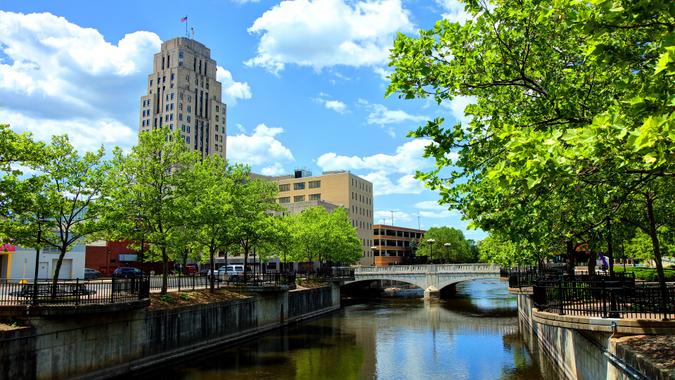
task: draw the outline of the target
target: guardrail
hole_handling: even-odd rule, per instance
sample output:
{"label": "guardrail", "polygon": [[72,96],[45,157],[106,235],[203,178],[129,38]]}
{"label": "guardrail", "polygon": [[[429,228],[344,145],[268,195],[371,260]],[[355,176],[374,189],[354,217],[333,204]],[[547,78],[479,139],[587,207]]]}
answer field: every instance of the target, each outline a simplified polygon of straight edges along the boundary
{"label": "guardrail", "polygon": [[675,315],[675,287],[668,286],[665,299],[658,285],[647,283],[636,283],[634,279],[628,276],[624,278],[603,276],[589,277],[585,274],[580,276],[539,279],[533,284],[533,301],[540,310],[559,314],[608,318],[655,318],[672,319]]}
{"label": "guardrail", "polygon": [[30,283],[22,283],[18,280],[1,280],[0,285],[0,306],[41,305],[68,305],[73,306],[89,304],[108,304],[135,301],[149,298],[149,277],[140,277],[138,278],[115,278],[103,280],[58,280],[55,285],[52,280],[40,279],[36,284]]}

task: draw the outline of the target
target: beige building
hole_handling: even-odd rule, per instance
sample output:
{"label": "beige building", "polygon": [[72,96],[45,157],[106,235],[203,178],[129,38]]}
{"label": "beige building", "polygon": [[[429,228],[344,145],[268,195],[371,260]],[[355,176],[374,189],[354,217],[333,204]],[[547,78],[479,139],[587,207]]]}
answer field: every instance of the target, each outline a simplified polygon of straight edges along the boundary
{"label": "beige building", "polygon": [[180,130],[181,137],[190,148],[204,155],[217,154],[226,158],[226,106],[221,100],[221,83],[216,80],[216,62],[210,58],[210,49],[193,39],[181,37],[162,42],[161,51],[154,55],[153,70],[147,81],[148,94],[141,98],[140,132],[146,131],[166,125],[172,130]]}
{"label": "beige building", "polygon": [[313,176],[309,171],[297,170],[292,175],[273,177],[264,177],[277,182],[279,189],[277,201],[281,205],[286,207],[289,212],[298,212],[308,207],[318,205],[329,208],[325,204],[330,204],[346,208],[352,223],[361,241],[362,247],[362,258],[359,262],[363,265],[373,265],[373,252],[370,248],[373,244],[372,236],[373,216],[373,187],[371,183],[349,172],[343,171],[324,172],[321,176]]}

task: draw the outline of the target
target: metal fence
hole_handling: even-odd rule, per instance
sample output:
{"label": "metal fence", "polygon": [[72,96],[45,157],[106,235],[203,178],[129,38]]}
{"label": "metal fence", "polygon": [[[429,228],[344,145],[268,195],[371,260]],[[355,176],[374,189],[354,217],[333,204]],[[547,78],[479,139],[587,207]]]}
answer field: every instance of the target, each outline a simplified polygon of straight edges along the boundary
{"label": "metal fence", "polygon": [[586,279],[581,276],[540,279],[536,281],[533,287],[533,301],[538,308],[543,311],[553,312],[562,315],[572,315],[608,318],[627,318],[672,319],[675,315],[675,287],[668,287],[664,298],[661,290],[657,284],[649,283],[636,283],[634,279],[628,276],[623,278],[600,276]]}
{"label": "metal fence", "polygon": [[[216,275],[214,279],[214,287],[218,289],[226,287],[244,287],[248,286],[269,287],[295,286],[296,276],[292,273],[248,273],[237,275]],[[189,291],[210,288],[211,279],[210,275],[173,275],[167,277],[167,291]],[[150,280],[150,289],[154,292],[160,291],[162,286],[162,275],[157,276],[152,276]]]}
{"label": "metal fence", "polygon": [[35,305],[67,305],[106,304],[127,302],[149,298],[150,285],[148,276],[137,278],[115,278],[104,280],[58,280],[55,284],[49,279],[39,280],[36,284],[30,283],[22,283],[16,280],[1,280],[0,285],[0,306]]}

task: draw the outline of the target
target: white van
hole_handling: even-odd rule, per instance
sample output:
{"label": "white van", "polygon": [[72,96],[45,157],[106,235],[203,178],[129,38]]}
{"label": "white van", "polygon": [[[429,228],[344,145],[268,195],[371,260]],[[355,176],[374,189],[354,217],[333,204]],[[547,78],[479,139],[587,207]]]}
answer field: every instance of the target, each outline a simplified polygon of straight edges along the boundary
{"label": "white van", "polygon": [[221,266],[218,271],[219,278],[224,278],[225,276],[226,275],[231,277],[234,276],[239,276],[244,274],[244,265],[234,264],[233,265]]}

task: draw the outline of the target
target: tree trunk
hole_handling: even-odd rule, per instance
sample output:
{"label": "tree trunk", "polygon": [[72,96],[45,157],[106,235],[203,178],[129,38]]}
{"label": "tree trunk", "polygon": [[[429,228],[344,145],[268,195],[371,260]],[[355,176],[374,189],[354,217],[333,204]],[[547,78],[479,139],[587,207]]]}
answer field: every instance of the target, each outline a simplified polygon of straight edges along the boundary
{"label": "tree trunk", "polygon": [[166,246],[162,246],[161,250],[162,254],[162,262],[163,266],[162,283],[160,295],[161,293],[162,295],[167,293],[168,273],[168,258]]}
{"label": "tree trunk", "polygon": [[210,258],[210,269],[211,267],[210,276],[210,292],[213,293],[215,292],[215,260],[214,258],[215,248],[211,247],[209,252]]}
{"label": "tree trunk", "polygon": [[245,247],[244,245],[244,282],[247,282],[247,274],[248,270],[247,265],[249,252],[249,248],[247,244]]}
{"label": "tree trunk", "polygon": [[[56,265],[52,282],[51,297],[54,298],[56,297],[56,293],[58,280],[63,260],[67,251],[66,248],[61,247],[60,250],[59,257],[58,257]],[[37,286],[36,284],[33,286]]]}
{"label": "tree trunk", "polygon": [[589,256],[587,264],[588,275],[590,276],[595,275],[595,270],[597,253],[596,255],[592,250],[589,251]]}
{"label": "tree trunk", "polygon": [[607,221],[607,227],[608,231],[607,238],[607,253],[609,272],[610,277],[613,278],[614,276],[614,254],[612,236],[611,222],[608,218]]}
{"label": "tree trunk", "polygon": [[575,272],[575,252],[574,248],[573,243],[570,239],[566,243],[566,255],[567,253],[566,271],[569,276],[573,276]]}
{"label": "tree trunk", "polygon": [[661,291],[662,303],[663,310],[665,311],[668,304],[668,293],[662,263],[662,259],[660,249],[660,245],[657,234],[656,223],[653,208],[653,200],[651,194],[646,194],[646,202],[649,224],[649,234],[651,238],[659,283]]}

